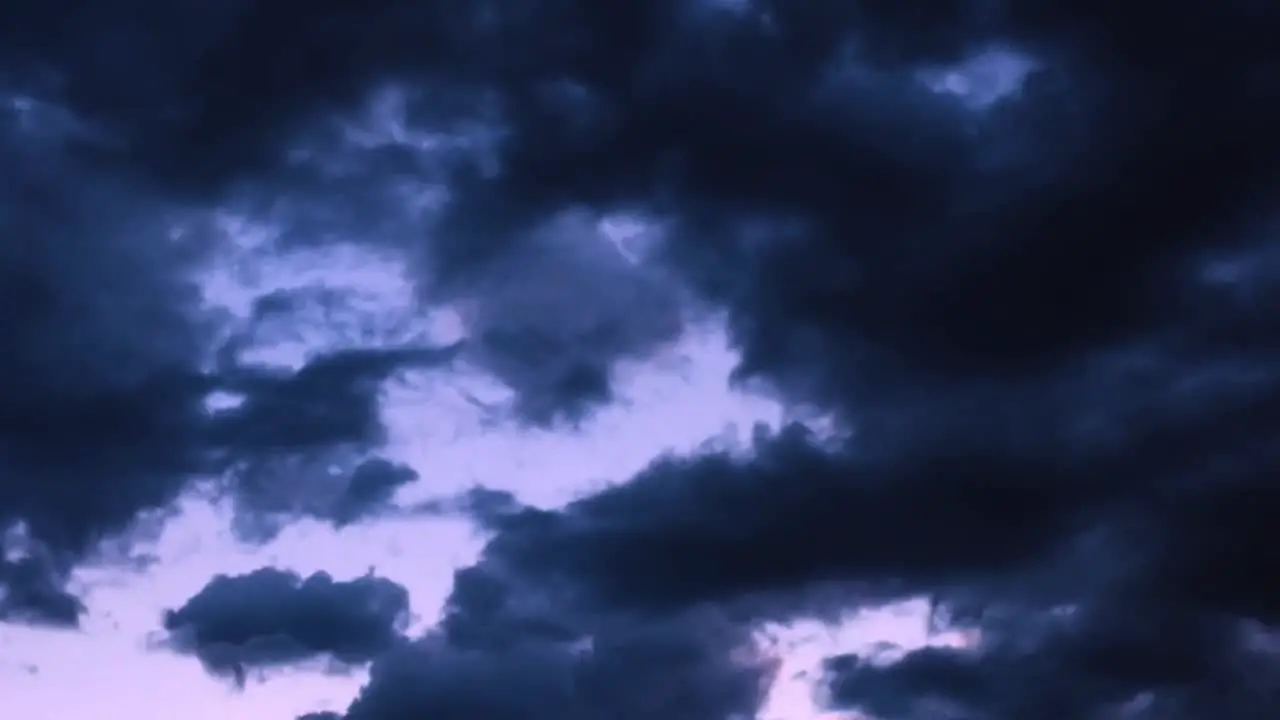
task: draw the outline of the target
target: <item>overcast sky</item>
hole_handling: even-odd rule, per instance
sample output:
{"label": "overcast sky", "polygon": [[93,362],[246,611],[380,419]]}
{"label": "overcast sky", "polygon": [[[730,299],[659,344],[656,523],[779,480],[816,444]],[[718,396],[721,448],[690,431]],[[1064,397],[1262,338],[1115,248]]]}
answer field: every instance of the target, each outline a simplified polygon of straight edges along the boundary
{"label": "overcast sky", "polygon": [[284,720],[834,720],[1269,720],[1280,715],[1280,455],[1280,235],[1280,49],[1280,9],[1247,1],[1205,5],[958,2],[934,4],[687,0],[526,2],[114,3],[8,3],[0,19],[0,716]]}

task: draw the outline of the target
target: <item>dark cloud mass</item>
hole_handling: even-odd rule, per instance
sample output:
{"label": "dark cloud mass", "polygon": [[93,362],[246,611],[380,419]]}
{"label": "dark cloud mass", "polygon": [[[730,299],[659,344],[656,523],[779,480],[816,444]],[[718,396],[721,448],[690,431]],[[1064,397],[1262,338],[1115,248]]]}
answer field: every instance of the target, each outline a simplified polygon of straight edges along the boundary
{"label": "dark cloud mass", "polygon": [[393,582],[370,574],[350,581],[337,581],[322,572],[304,579],[293,573],[267,568],[239,576],[218,576],[182,606],[164,614],[165,643],[174,650],[196,656],[211,673],[230,676],[243,686],[248,671],[290,664],[326,656],[348,665],[367,662],[398,644],[409,619],[409,598],[406,589]]}
{"label": "dark cloud mass", "polygon": [[66,627],[76,625],[84,609],[83,604],[77,597],[61,586],[62,577],[58,569],[36,558],[24,557],[15,560],[7,560],[0,564],[0,581],[3,592],[0,596],[0,619],[25,621],[37,624]]}
{"label": "dark cloud mass", "polygon": [[[52,139],[25,132],[22,108],[9,108],[3,119],[3,241],[0,260],[4,348],[0,356],[0,524],[47,546],[39,574],[30,563],[0,579],[8,597],[56,599],[52,590],[61,586],[70,563],[105,533],[126,529],[140,510],[167,505],[180,487],[180,472],[193,465],[201,382],[193,372],[199,360],[199,326],[188,314],[195,297],[184,285],[182,253],[164,234],[165,205],[110,174],[67,157]],[[65,604],[56,600],[47,612],[65,618]]]}
{"label": "dark cloud mass", "polygon": [[[7,561],[0,575],[4,614],[74,624],[77,606],[64,590],[70,571],[104,539],[130,530],[144,511],[167,509],[196,475],[228,475],[233,493],[242,470],[266,462],[305,455],[338,444],[376,446],[381,431],[376,405],[378,383],[396,369],[440,366],[452,358],[448,349],[422,348],[340,351],[316,358],[294,373],[273,374],[244,364],[227,351],[224,361],[209,369],[216,330],[193,281],[205,248],[190,246],[173,232],[183,216],[178,205],[139,184],[129,171],[81,157],[73,148],[74,128],[61,131],[62,112],[16,90],[1,87],[0,150],[4,157],[0,201],[0,329],[6,338],[0,356],[0,518],[5,556],[18,552],[7,538],[17,532],[39,551],[40,561]],[[205,401],[216,392],[235,395],[243,402],[234,410],[210,415]]]}
{"label": "dark cloud mass", "polygon": [[[423,301],[457,307],[472,336],[456,353],[515,389],[520,419],[546,425],[611,400],[613,366],[666,345],[691,318],[722,313],[742,358],[737,378],[833,419],[837,440],[797,427],[757,434],[750,448],[657,460],[633,479],[557,509],[473,505],[492,537],[477,565],[461,573],[440,627],[379,657],[348,720],[430,717],[752,717],[767,663],[743,660],[751,621],[931,596],[939,622],[974,630],[974,647],[830,660],[827,681],[833,706],[887,720],[1263,719],[1280,715],[1279,483],[1280,375],[1278,184],[1280,180],[1280,10],[1268,3],[880,2],[653,0],[440,3],[380,1],[307,3],[145,3],[118,13],[111,3],[17,4],[0,11],[6,97],[37,97],[6,114],[0,411],[0,517],[53,549],[41,581],[5,601],[59,607],[60,580],[97,536],[126,527],[140,509],[166,505],[193,469],[376,440],[376,403],[368,382],[413,359],[351,353],[281,379],[248,367],[197,373],[203,336],[183,280],[192,251],[165,240],[169,208],[235,202],[285,225],[289,241],[319,243],[348,230],[413,256]],[[401,128],[435,134],[435,145],[356,140],[334,128],[392,90],[401,93]],[[652,219],[661,227],[641,262],[602,250],[591,224],[609,212]],[[209,420],[198,407],[210,387],[247,394],[239,408]],[[431,213],[405,199],[426,186],[443,188]],[[1024,75],[994,79],[947,69],[1014,67]],[[246,608],[234,584],[208,607]],[[0,584],[29,572],[2,565]]]}
{"label": "dark cloud mass", "polygon": [[517,608],[523,600],[494,578],[461,577],[455,601],[440,630],[380,658],[372,667],[370,681],[346,713],[347,719],[394,720],[422,717],[561,718],[652,718],[750,717],[759,703],[775,668],[772,658],[755,655],[744,628],[714,615],[682,614],[648,622],[542,617],[536,608]]}

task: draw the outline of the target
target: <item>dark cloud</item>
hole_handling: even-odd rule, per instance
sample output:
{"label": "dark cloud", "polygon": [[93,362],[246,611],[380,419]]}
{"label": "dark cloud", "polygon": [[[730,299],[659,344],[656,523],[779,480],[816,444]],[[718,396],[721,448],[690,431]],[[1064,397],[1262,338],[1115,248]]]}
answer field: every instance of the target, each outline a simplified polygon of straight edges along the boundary
{"label": "dark cloud", "polygon": [[592,718],[604,715],[625,718],[700,718],[752,717],[776,668],[775,659],[761,653],[746,629],[714,613],[687,612],[648,621],[605,617],[567,616],[498,577],[473,568],[460,574],[444,620],[437,630],[378,659],[372,667],[370,680],[346,713],[345,718],[390,720],[415,717]]}
{"label": "dark cloud", "polygon": [[467,516],[485,530],[493,530],[512,517],[529,509],[510,492],[477,486],[465,492],[460,497],[452,498],[446,503],[445,510],[452,513]]}
{"label": "dark cloud", "polygon": [[339,529],[367,520],[400,513],[393,499],[398,489],[419,479],[418,474],[407,466],[376,457],[362,460],[359,452],[339,452],[299,458],[288,457],[257,463],[240,471],[234,490],[235,514],[233,528],[242,539],[261,543],[275,538],[290,523],[305,517],[323,521]]}
{"label": "dark cloud", "polygon": [[448,348],[361,349],[343,350],[318,356],[296,371],[276,372],[254,368],[233,368],[223,373],[222,391],[242,395],[244,401],[229,411],[215,415],[211,433],[213,443],[234,453],[247,449],[291,451],[302,447],[343,443],[374,443],[381,439],[382,426],[379,415],[379,392],[384,381],[394,373],[416,367],[435,367],[447,362],[458,352],[456,346]]}
{"label": "dark cloud", "polygon": [[[64,588],[72,568],[106,538],[132,531],[143,512],[168,508],[197,475],[227,474],[234,481],[243,468],[285,456],[297,457],[339,444],[375,445],[381,435],[376,406],[378,383],[396,369],[440,366],[452,356],[434,347],[348,351],[316,358],[295,373],[273,374],[232,360],[211,371],[207,367],[215,336],[213,319],[203,312],[193,278],[205,249],[187,246],[173,232],[183,217],[179,207],[134,183],[125,172],[79,158],[67,146],[70,131],[54,133],[45,116],[54,110],[7,92],[0,144],[4,156],[2,276],[0,322],[6,349],[0,353],[0,528],[20,527],[31,545],[40,547],[41,562],[12,565],[0,577],[7,603],[52,603],[47,612],[66,621],[75,614]],[[237,409],[210,415],[205,402],[216,392],[236,394],[242,401]]]}
{"label": "dark cloud", "polygon": [[363,463],[356,468],[333,509],[333,523],[340,527],[358,521],[361,517],[373,514],[389,506],[397,489],[418,479],[417,473],[406,466],[379,459],[374,459]]}
{"label": "dark cloud", "polygon": [[116,175],[66,156],[59,137],[45,137],[26,126],[42,119],[39,106],[26,107],[10,93],[0,93],[8,106],[0,117],[0,154],[4,155],[0,202],[3,206],[3,246],[0,250],[0,331],[5,337],[0,357],[0,525],[6,531],[20,526],[32,544],[44,545],[41,569],[24,562],[0,580],[9,598],[58,595],[72,562],[104,535],[127,529],[140,511],[169,504],[186,480],[179,474],[194,464],[201,385],[192,372],[200,360],[202,330],[193,312],[197,297],[188,283],[189,253],[167,237],[166,219],[175,210]]}
{"label": "dark cloud", "polygon": [[[746,627],[713,610],[690,610],[644,619],[606,614],[568,613],[536,589],[522,587],[480,567],[461,570],[441,624],[413,641],[394,644],[373,662],[368,683],[344,713],[311,713],[298,719],[394,720],[420,717],[593,718],[605,715],[626,718],[698,718],[754,717],[778,668],[778,660]],[[266,602],[245,613],[246,604],[224,597],[209,610],[239,618],[234,627],[246,627],[245,619],[265,610]],[[275,601],[279,621],[293,614],[316,617],[314,612],[298,613],[296,605]],[[286,574],[264,568],[253,575],[282,578]]]}
{"label": "dark cloud", "polygon": [[1018,637],[993,634],[975,649],[929,648],[913,651],[889,663],[846,655],[828,662],[830,692],[835,702],[887,720],[942,717],[1018,718],[1023,717],[1068,718],[1098,717],[1106,711],[1123,718],[1199,717],[1209,713],[1228,718],[1269,718],[1280,706],[1275,640],[1258,634],[1257,628],[1233,627],[1220,619],[1184,614],[1155,603],[1091,609],[1073,616],[1025,618]]}
{"label": "dark cloud", "polygon": [[211,673],[233,677],[242,686],[249,671],[297,663],[326,656],[346,665],[366,663],[398,644],[409,619],[409,594],[401,585],[370,574],[350,581],[337,581],[322,572],[303,578],[296,574],[267,567],[242,576],[217,576],[181,607],[164,613],[165,644],[173,650],[196,656]]}
{"label": "dark cloud", "polygon": [[[428,638],[390,651],[349,717],[462,713],[527,717],[550,704],[593,715],[565,683],[582,671],[558,634],[642,645],[694,609],[724,604],[746,619],[929,595],[949,622],[980,630],[978,647],[834,663],[833,701],[893,718],[1274,717],[1275,656],[1264,641],[1280,622],[1275,533],[1278,420],[1275,195],[1280,186],[1279,12],[1265,4],[1009,3],[647,2],[440,3],[385,2],[236,5],[195,9],[178,2],[117,16],[103,6],[0,11],[0,46],[18,78],[83,124],[56,148],[11,141],[16,236],[41,238],[3,256],[9,302],[0,324],[15,341],[3,357],[0,439],[5,451],[0,517],[69,552],[170,498],[210,443],[227,454],[362,442],[376,417],[359,354],[281,379],[253,370],[193,379],[200,334],[180,279],[187,259],[154,251],[163,203],[253,202],[296,241],[324,242],[323,227],[363,228],[414,255],[424,303],[456,306],[473,336],[460,354],[515,389],[521,419],[546,424],[610,400],[615,363],[662,348],[694,313],[721,312],[743,357],[737,378],[829,415],[843,434],[833,441],[789,427],[736,451],[660,460],[628,482],[555,510],[474,508],[494,536],[473,573],[460,575],[452,615]],[[398,86],[404,127],[450,137],[429,154],[409,141],[364,145],[336,129],[371,97]],[[650,252],[638,266],[591,237],[595,218],[618,212],[660,221]],[[1003,97],[988,87],[964,97],[948,66],[1023,54]],[[673,696],[705,718],[753,708],[714,688],[728,675],[700,670]],[[204,424],[190,418],[209,384],[254,389],[237,411]],[[437,211],[410,217],[404,188],[442,187]],[[506,634],[514,651],[460,650],[462,628],[473,640]],[[503,593],[544,603],[510,616]],[[732,655],[713,642],[685,658]],[[676,711],[637,703],[637,717]],[[506,590],[471,585],[491,576]]]}
{"label": "dark cloud", "polygon": [[471,359],[516,392],[512,413],[523,422],[545,426],[564,420],[576,423],[597,407],[615,400],[612,373],[614,364],[625,359],[640,359],[680,338],[685,320],[679,291],[659,273],[635,265],[603,235],[598,218],[586,212],[566,212],[528,230],[527,236],[508,252],[475,266],[446,273],[431,291],[434,301],[456,301],[469,332],[477,339],[469,349]]}
{"label": "dark cloud", "polygon": [[35,558],[25,557],[17,560],[7,560],[0,564],[0,620],[15,620],[58,627],[75,627],[84,609],[81,600],[64,588],[65,578],[57,567],[51,567]]}

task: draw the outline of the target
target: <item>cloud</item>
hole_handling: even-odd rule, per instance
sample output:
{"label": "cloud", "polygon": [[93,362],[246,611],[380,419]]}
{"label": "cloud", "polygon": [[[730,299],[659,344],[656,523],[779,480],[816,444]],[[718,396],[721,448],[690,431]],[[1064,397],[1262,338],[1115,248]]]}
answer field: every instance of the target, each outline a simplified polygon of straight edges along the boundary
{"label": "cloud", "polygon": [[[320,7],[250,4],[77,18],[38,12],[0,36],[24,83],[39,85],[32,67],[56,68],[58,105],[89,129],[57,146],[7,141],[4,151],[23,174],[13,234],[34,239],[4,256],[4,329],[14,349],[0,356],[0,441],[5,449],[0,515],[70,557],[144,508],[166,505],[209,448],[252,456],[375,439],[371,395],[346,360],[282,379],[251,370],[210,379],[196,369],[202,334],[181,281],[188,256],[165,254],[159,207],[256,199],[280,225],[354,227],[404,206],[404,187],[442,187],[430,212],[372,224],[378,238],[413,255],[424,304],[454,305],[475,335],[458,354],[515,389],[520,417],[543,425],[609,400],[615,365],[660,349],[693,317],[724,316],[742,358],[737,380],[831,418],[837,439],[790,427],[739,451],[658,460],[635,478],[559,509],[508,508],[480,519],[494,534],[472,574],[459,575],[455,615],[425,639],[390,650],[348,716],[467,712],[527,717],[546,705],[588,708],[565,684],[579,671],[562,638],[666,638],[666,622],[749,622],[925,594],[949,623],[979,630],[977,647],[833,664],[832,702],[892,717],[1271,717],[1279,706],[1269,643],[1280,616],[1273,523],[1278,419],[1275,190],[1280,186],[1280,105],[1274,76],[1280,12],[1232,1],[1193,11],[1164,5],[950,2],[924,13],[901,3],[740,2],[475,3],[466,10],[392,1]],[[440,142],[361,143],[334,129],[389,87],[405,88],[399,122]],[[712,718],[753,711],[745,696],[717,691],[728,646],[711,642],[681,656],[708,659],[674,697]],[[650,219],[662,228],[639,264],[591,240],[595,220],[614,212]],[[978,57],[1016,57],[1020,83],[965,98],[932,77],[979,72]],[[472,616],[474,578],[488,576],[538,607]],[[230,382],[255,393],[223,420],[193,421],[205,388]],[[501,626],[519,651],[460,650],[449,628],[491,638]],[[500,697],[482,690],[493,682],[527,690]],[[101,38],[138,37],[125,53]]]}
{"label": "cloud", "polygon": [[[13,238],[2,259],[9,297],[2,323],[11,346],[0,360],[4,376],[0,417],[0,525],[22,527],[30,544],[42,547],[42,563],[17,565],[0,578],[10,602],[56,601],[50,612],[66,621],[70,606],[58,599],[73,567],[107,538],[131,532],[144,512],[166,509],[200,477],[225,477],[225,489],[248,505],[263,488],[263,470],[343,448],[372,450],[383,437],[377,402],[380,383],[398,370],[441,367],[453,356],[448,348],[422,347],[341,351],[314,358],[294,372],[276,373],[231,359],[211,371],[205,368],[215,340],[211,318],[202,314],[190,277],[197,265],[166,236],[164,203],[141,194],[117,178],[74,166],[54,148],[45,154],[37,147],[19,149],[16,168],[30,170],[22,198],[15,198]],[[240,404],[222,412],[211,412],[206,401],[217,393],[234,395]],[[306,495],[295,478],[288,478],[294,497]],[[276,482],[275,497],[285,492],[286,482]],[[362,502],[355,496],[334,502]]]}
{"label": "cloud", "polygon": [[0,619],[8,621],[16,620],[57,627],[73,627],[78,624],[80,615],[84,610],[83,602],[60,585],[64,579],[57,568],[52,568],[34,558],[25,557],[14,561],[7,560],[0,564]]}
{"label": "cloud", "polygon": [[1070,617],[1025,619],[1021,637],[999,634],[973,649],[930,648],[914,651],[889,664],[852,657],[835,658],[828,663],[830,689],[835,702],[888,720],[942,716],[1010,718],[1032,715],[1046,717],[1090,717],[1108,711],[1119,717],[1190,717],[1212,710],[1228,717],[1260,717],[1276,708],[1277,654],[1250,635],[1255,631],[1201,615],[1176,613],[1154,604],[1123,606],[1110,602]]}
{"label": "cloud", "polygon": [[[0,254],[0,327],[6,349],[0,353],[0,524],[6,532],[20,526],[29,544],[44,545],[40,566],[22,562],[0,580],[9,598],[59,595],[70,565],[105,535],[126,530],[141,511],[167,506],[185,482],[184,471],[196,464],[200,382],[192,371],[199,363],[203,332],[194,311],[198,298],[185,279],[193,254],[168,238],[166,220],[176,209],[115,172],[80,161],[55,139],[27,131],[20,103],[0,116],[0,150],[6,170],[3,194],[5,239]],[[65,618],[69,606],[59,600],[57,613]]]}
{"label": "cloud", "polygon": [[234,502],[236,532],[244,539],[262,543],[276,537],[284,523],[306,516],[326,521],[339,529],[363,519],[393,513],[395,489],[418,480],[417,471],[372,455],[385,441],[381,409],[382,388],[392,376],[408,371],[447,367],[459,354],[460,344],[444,347],[422,346],[340,350],[318,355],[295,371],[236,364],[221,372],[218,391],[235,402],[209,416],[205,441],[215,462],[232,480],[227,490]]}
{"label": "cloud", "polygon": [[372,575],[340,583],[321,573],[305,578],[272,567],[245,575],[217,577],[180,608],[166,612],[164,647],[197,657],[211,673],[232,677],[241,686],[252,671],[301,664],[326,655],[348,665],[372,661],[369,681],[344,713],[313,713],[306,718],[407,718],[433,714],[508,717],[598,717],[602,713],[633,717],[715,718],[752,715],[761,704],[778,664],[746,627],[713,610],[689,611],[646,619],[570,613],[479,567],[461,570],[441,624],[411,641],[400,636],[409,606],[404,588]]}
{"label": "cloud", "polygon": [[212,674],[232,676],[242,687],[249,671],[297,663],[326,656],[346,665],[366,663],[399,643],[409,619],[409,596],[402,586],[371,574],[349,581],[337,581],[322,572],[305,578],[282,570],[264,568],[243,576],[217,576],[179,608],[164,613],[165,645],[178,652],[195,655]]}
{"label": "cloud", "polygon": [[468,358],[510,388],[516,394],[511,411],[522,423],[546,427],[567,419],[571,423],[585,419],[594,408],[615,401],[613,367],[623,360],[642,360],[679,339],[686,319],[680,290],[660,273],[633,263],[607,238],[600,219],[591,213],[566,211],[531,229],[498,255],[437,268],[432,274],[439,278],[430,291],[433,302],[453,302],[474,342],[468,347]]}
{"label": "cloud", "polygon": [[379,439],[382,429],[379,416],[378,393],[382,382],[395,372],[415,368],[442,366],[456,356],[458,347],[443,348],[426,347],[342,350],[317,356],[298,370],[280,373],[249,367],[232,367],[223,372],[221,391],[243,395],[243,401],[231,410],[215,416],[211,432],[211,442],[233,454],[247,450],[269,451],[274,450],[291,451],[298,448],[346,442],[373,443]]}
{"label": "cloud", "polygon": [[406,466],[377,457],[362,459],[360,453],[340,452],[291,462],[287,460],[258,464],[241,472],[236,486],[234,528],[241,538],[261,543],[275,538],[286,525],[304,517],[322,520],[339,530],[365,520],[394,515],[401,512],[393,501],[398,489],[419,479],[418,474]]}
{"label": "cloud", "polygon": [[[0,153],[4,158],[4,247],[0,251],[0,328],[6,348],[0,355],[0,529],[22,528],[27,544],[40,547],[41,562],[10,565],[0,576],[6,603],[28,606],[21,615],[47,615],[69,623],[79,605],[66,596],[65,584],[73,568],[103,540],[133,531],[144,513],[168,508],[199,476],[218,476],[267,459],[303,455],[334,445],[375,444],[381,428],[376,415],[377,384],[396,368],[439,367],[451,357],[446,350],[420,347],[334,353],[313,359],[297,372],[273,375],[232,358],[221,367],[209,369],[219,329],[198,291],[194,278],[214,248],[196,245],[175,232],[190,213],[137,179],[128,168],[95,161],[74,149],[77,134],[54,123],[64,108],[0,87]],[[206,401],[217,392],[236,394],[243,401],[237,409],[211,416]]]}
{"label": "cloud", "polygon": [[450,716],[591,718],[604,714],[630,718],[669,717],[694,719],[751,716],[759,706],[775,666],[770,658],[760,655],[748,630],[716,613],[690,612],[653,620],[558,615],[555,607],[542,605],[502,579],[473,569],[460,574],[445,619],[437,630],[378,659],[372,667],[370,680],[344,716],[351,719]]}
{"label": "cloud", "polygon": [[357,467],[333,510],[334,524],[339,527],[358,521],[363,516],[374,514],[380,509],[390,505],[393,495],[398,488],[419,478],[417,473],[406,466],[384,460],[374,459],[363,463]]}

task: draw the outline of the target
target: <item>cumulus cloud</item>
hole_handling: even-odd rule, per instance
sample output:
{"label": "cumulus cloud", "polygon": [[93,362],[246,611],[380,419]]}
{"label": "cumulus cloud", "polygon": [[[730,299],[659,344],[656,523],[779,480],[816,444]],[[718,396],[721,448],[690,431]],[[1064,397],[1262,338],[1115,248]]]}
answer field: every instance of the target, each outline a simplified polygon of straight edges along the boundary
{"label": "cumulus cloud", "polygon": [[[515,389],[521,418],[544,424],[609,400],[614,364],[650,353],[678,335],[692,311],[723,314],[742,357],[737,379],[829,416],[842,432],[834,441],[794,427],[757,437],[748,452],[661,459],[631,480],[558,509],[507,508],[480,518],[494,534],[472,574],[460,574],[452,613],[438,629],[381,657],[348,718],[459,713],[529,718],[547,706],[591,716],[597,697],[633,697],[603,679],[617,668],[670,702],[616,713],[722,718],[756,710],[734,671],[737,623],[929,595],[947,624],[978,630],[975,647],[888,658],[835,658],[829,668],[832,703],[889,719],[1263,717],[1276,715],[1274,628],[1280,624],[1280,559],[1275,552],[1277,373],[1275,192],[1280,185],[1279,11],[1251,2],[1191,9],[1151,3],[949,3],[705,2],[415,3],[392,1],[319,6],[167,3],[151,12],[0,10],[0,46],[21,82],[52,96],[90,131],[38,144],[19,119],[6,120],[5,167],[17,168],[3,269],[6,385],[0,386],[0,517],[54,548],[54,578],[97,537],[170,500],[211,446],[227,455],[365,440],[375,413],[351,363],[326,361],[284,380],[256,373],[198,374],[202,334],[182,279],[192,253],[165,240],[165,208],[251,197],[318,243],[317,226],[368,227],[413,258],[424,304],[453,305],[475,334],[459,354]],[[388,87],[405,87],[401,125],[463,142],[360,143],[332,129]],[[640,263],[591,239],[595,220],[612,212],[653,219],[662,229]],[[209,386],[256,388],[227,424],[195,409]],[[686,622],[727,633],[680,631],[671,673],[651,671],[649,646]],[[401,207],[413,183],[443,188],[429,213],[366,224]],[[502,654],[460,644],[460,630],[517,644]],[[993,57],[1013,58],[1018,82],[983,81]],[[627,659],[593,676],[613,638]],[[502,589],[473,598],[475,577],[494,577]],[[280,402],[297,408],[295,424],[278,423]],[[102,38],[136,37],[126,51]]]}
{"label": "cumulus cloud", "polygon": [[[204,312],[194,275],[212,250],[175,232],[186,211],[122,167],[89,159],[74,148],[75,133],[51,133],[51,127],[28,117],[37,101],[0,87],[6,106],[0,119],[0,151],[4,156],[4,242],[0,254],[0,330],[6,339],[0,365],[0,527],[23,526],[29,545],[40,546],[41,562],[10,565],[0,577],[7,603],[23,602],[25,615],[69,619],[73,614],[63,589],[71,569],[105,539],[131,530],[142,512],[167,509],[197,476],[219,476],[270,458],[302,455],[337,444],[375,444],[381,427],[375,411],[378,382],[396,368],[436,367],[449,362],[449,352],[429,347],[341,352],[315,358],[295,372],[270,374],[234,358],[210,368],[217,337],[214,318]],[[206,402],[213,393],[232,393],[243,401],[235,410],[211,415]]]}
{"label": "cumulus cloud", "polygon": [[751,717],[758,708],[776,667],[770,657],[761,655],[748,629],[714,612],[687,612],[646,620],[563,614],[555,605],[524,595],[521,587],[477,568],[460,572],[444,619],[435,631],[376,660],[369,682],[345,714],[346,718],[472,717],[555,717],[590,718],[598,716],[700,718]]}
{"label": "cumulus cloud", "polygon": [[267,567],[241,576],[217,576],[179,608],[165,612],[163,625],[167,635],[162,644],[176,651],[197,657],[211,673],[233,677],[242,686],[249,671],[297,663],[327,656],[346,665],[366,663],[399,643],[409,619],[409,594],[401,585],[370,574],[350,581],[337,581],[323,572],[304,578],[289,572]]}

